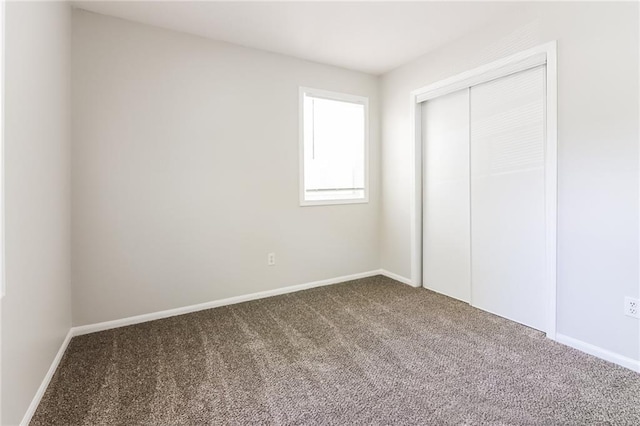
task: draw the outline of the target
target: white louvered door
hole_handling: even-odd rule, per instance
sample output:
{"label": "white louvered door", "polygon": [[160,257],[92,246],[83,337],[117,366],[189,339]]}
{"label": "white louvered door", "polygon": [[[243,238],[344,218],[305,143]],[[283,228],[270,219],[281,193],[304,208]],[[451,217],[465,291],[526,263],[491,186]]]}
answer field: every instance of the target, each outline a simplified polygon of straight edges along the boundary
{"label": "white louvered door", "polygon": [[541,65],[427,101],[422,108],[422,129],[424,153],[423,210],[423,282],[425,287],[470,303],[474,306],[540,330],[546,329],[548,295],[545,286],[545,66]]}
{"label": "white louvered door", "polygon": [[472,87],[470,91],[471,223],[471,248],[472,304],[477,307],[540,330],[545,330],[547,292],[545,288],[545,189],[544,181],[545,103],[545,78],[544,65]]}

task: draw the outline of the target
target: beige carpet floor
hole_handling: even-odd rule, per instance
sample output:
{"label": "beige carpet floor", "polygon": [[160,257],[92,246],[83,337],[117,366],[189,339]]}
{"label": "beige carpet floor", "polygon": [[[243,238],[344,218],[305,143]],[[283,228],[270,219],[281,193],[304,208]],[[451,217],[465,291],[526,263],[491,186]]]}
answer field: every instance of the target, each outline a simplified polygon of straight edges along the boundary
{"label": "beige carpet floor", "polygon": [[640,425],[640,375],[546,339],[543,334],[424,289],[416,289],[383,277],[375,277],[204,311],[73,338],[31,424],[36,425],[98,425],[315,424],[352,425],[356,424],[501,425],[576,425],[597,424]]}

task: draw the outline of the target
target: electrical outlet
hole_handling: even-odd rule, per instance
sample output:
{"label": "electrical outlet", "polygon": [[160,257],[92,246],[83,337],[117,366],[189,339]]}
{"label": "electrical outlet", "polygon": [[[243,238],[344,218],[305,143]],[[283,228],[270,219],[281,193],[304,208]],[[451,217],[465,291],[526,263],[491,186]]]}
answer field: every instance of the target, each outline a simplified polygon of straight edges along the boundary
{"label": "electrical outlet", "polygon": [[276,263],[275,257],[275,253],[268,253],[268,255],[267,264],[270,266],[274,266]]}
{"label": "electrical outlet", "polygon": [[640,300],[633,298],[629,297],[625,297],[624,310],[625,315],[637,318],[640,318]]}

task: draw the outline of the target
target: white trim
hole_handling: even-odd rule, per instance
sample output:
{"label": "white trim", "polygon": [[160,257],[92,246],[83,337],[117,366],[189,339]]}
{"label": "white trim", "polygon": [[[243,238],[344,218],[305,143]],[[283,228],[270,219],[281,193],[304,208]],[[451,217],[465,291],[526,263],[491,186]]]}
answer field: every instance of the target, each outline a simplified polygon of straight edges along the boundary
{"label": "white trim", "polygon": [[571,347],[580,351],[594,356],[640,373],[640,360],[636,360],[579,340],[556,332],[556,341],[567,346]]}
{"label": "white trim", "polygon": [[[640,327],[638,327],[637,339],[638,349],[639,358],[640,356]],[[638,118],[640,123],[640,84],[638,89],[638,98],[639,114]],[[640,56],[640,31],[638,37],[638,52]],[[640,298],[640,278],[637,283],[638,287],[637,291],[639,292],[637,294]],[[638,18],[639,18],[638,22],[640,22],[640,6],[638,9]],[[640,224],[639,222],[638,236],[640,242]],[[640,277],[640,256],[639,257],[639,262],[638,264],[639,268],[638,272]],[[639,156],[638,160],[640,165],[640,149],[638,150]],[[638,188],[640,189],[640,173],[639,176],[639,184]],[[638,215],[638,219],[640,220],[640,215]]]}
{"label": "white trim", "polygon": [[[28,426],[58,367],[70,342],[73,337],[130,325],[136,324],[207,309],[294,292],[307,289],[349,281],[378,275],[382,275],[413,287],[420,287],[409,279],[399,275],[383,269],[382,269],[323,280],[235,297],[194,305],[116,320],[71,328],[68,332],[20,424],[22,426]],[[634,371],[640,372],[640,361],[629,358],[601,348],[561,334],[556,334],[556,341],[586,353],[630,369]]]}
{"label": "white trim", "polygon": [[233,297],[161,311],[115,320],[75,327],[73,328],[74,336],[82,335],[146,322],[199,311],[219,307],[291,293],[303,290],[355,280],[374,276],[378,275],[382,275],[408,285],[415,287],[420,287],[409,279],[386,270],[381,269],[322,280],[291,286]]}
{"label": "white trim", "polygon": [[546,51],[542,51],[538,48],[534,48],[491,63],[432,84],[420,89],[416,101],[419,103],[480,84],[484,83],[545,64],[546,60]]}
{"label": "white trim", "polygon": [[[414,178],[412,183],[410,219],[411,227],[411,281],[422,286],[422,174],[423,164],[421,126],[422,108],[420,102],[426,99],[431,99],[436,95],[440,95],[508,75],[546,62],[546,124],[545,159],[545,208],[547,268],[546,275],[549,299],[547,327],[544,331],[550,339],[554,339],[556,334],[557,262],[557,53],[557,42],[553,41],[490,63],[410,92],[410,121],[412,138],[411,163]],[[544,57],[544,62],[539,61]]]}
{"label": "white trim", "polygon": [[6,21],[5,16],[6,0],[0,0],[0,301],[6,293],[5,266],[5,171],[5,122],[5,95],[6,91],[5,84],[5,57]]}
{"label": "white trim", "polygon": [[110,321],[82,326],[72,327],[67,334],[62,344],[24,416],[19,425],[28,426],[50,382],[70,342],[73,337],[146,322],[223,306],[280,295],[317,287],[335,284],[378,275],[384,275],[401,282],[409,284],[407,279],[398,275],[382,270],[371,270],[371,271],[322,280],[271,290],[239,296],[173,309],[146,314]]}
{"label": "white trim", "polygon": [[380,270],[374,270],[365,272],[317,281],[270,290],[243,295],[192,305],[161,311],[129,317],[121,319],[86,325],[73,327],[74,335],[82,335],[116,328],[170,317],[218,307],[226,306],[249,301],[290,293],[312,288],[340,283],[344,282],[373,276],[382,274]]}
{"label": "white trim", "polygon": [[420,92],[412,92],[410,95],[410,124],[412,131],[412,137],[414,140],[410,163],[413,170],[414,179],[411,183],[410,203],[414,207],[410,209],[411,247],[411,281],[421,287],[423,278],[422,267],[422,238],[423,234],[422,225],[422,211],[423,207],[422,196],[422,192],[423,146],[421,132],[422,122],[421,124],[422,108],[421,104],[417,102],[417,96]]}
{"label": "white trim", "polygon": [[49,385],[64,354],[74,334],[74,328],[71,328],[68,332],[52,363],[43,380],[25,414],[20,424],[22,426],[28,426]]}
{"label": "white trim", "polygon": [[365,204],[369,202],[367,190],[365,186],[365,197],[361,199],[340,199],[318,200],[311,201],[305,200],[300,200],[300,207],[318,206],[337,205],[350,204]]}
{"label": "white trim", "polygon": [[[312,206],[351,204],[364,204],[369,202],[369,187],[370,185],[369,176],[369,100],[367,97],[323,90],[300,86],[298,100],[299,134],[299,205],[303,207]],[[315,97],[359,104],[364,106],[364,124],[365,128],[364,135],[364,176],[364,197],[352,199],[339,199],[317,200],[311,201],[305,200],[304,169],[304,98],[305,94],[309,94]]]}
{"label": "white trim", "polygon": [[545,200],[546,258],[546,276],[548,296],[548,316],[546,333],[548,338],[555,340],[557,327],[557,200],[558,175],[557,152],[558,147],[557,136],[557,45],[555,41],[545,45],[546,49],[546,112],[545,116],[546,122],[545,159]]}
{"label": "white trim", "polygon": [[306,93],[315,97],[331,100],[334,100],[358,104],[367,106],[368,102],[368,98],[364,96],[354,95],[345,93],[337,92],[330,91],[322,89],[317,89],[308,87],[300,86],[299,88],[299,92],[302,97]]}
{"label": "white trim", "polygon": [[378,272],[382,275],[397,281],[408,285],[414,287],[418,288],[421,286],[418,284],[416,284],[410,279],[394,273],[387,270],[382,269]]}

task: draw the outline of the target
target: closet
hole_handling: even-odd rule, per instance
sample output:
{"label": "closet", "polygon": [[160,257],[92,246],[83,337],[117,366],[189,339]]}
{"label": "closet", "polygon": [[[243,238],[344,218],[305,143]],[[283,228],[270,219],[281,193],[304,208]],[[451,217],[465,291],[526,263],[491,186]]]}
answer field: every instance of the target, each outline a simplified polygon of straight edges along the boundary
{"label": "closet", "polygon": [[548,328],[549,310],[553,309],[546,280],[549,272],[547,209],[547,193],[545,150],[547,133],[546,108],[546,62],[538,58],[512,71],[428,99],[421,104],[421,128],[423,162],[422,185],[422,257],[423,285],[427,288],[469,303],[476,307],[542,331]]}

